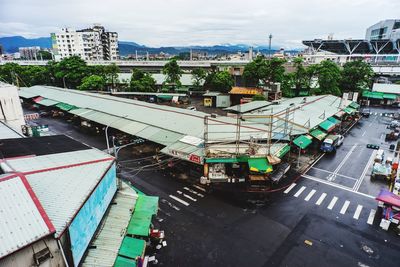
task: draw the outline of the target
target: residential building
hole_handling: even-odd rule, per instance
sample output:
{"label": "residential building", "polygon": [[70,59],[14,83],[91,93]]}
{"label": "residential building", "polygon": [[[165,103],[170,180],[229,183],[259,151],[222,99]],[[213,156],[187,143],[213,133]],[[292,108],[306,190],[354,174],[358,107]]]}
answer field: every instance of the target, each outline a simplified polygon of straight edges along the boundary
{"label": "residential building", "polygon": [[95,25],[91,28],[76,30],[68,28],[63,28],[60,33],[51,33],[54,54],[56,59],[61,59],[76,55],[85,60],[114,60],[118,59],[118,34],[115,32],[107,32],[103,26],[99,25]]}
{"label": "residential building", "polygon": [[42,49],[38,46],[33,46],[35,47],[20,47],[19,50],[20,56],[22,59],[29,60],[37,60],[39,57],[40,59],[39,52]]}

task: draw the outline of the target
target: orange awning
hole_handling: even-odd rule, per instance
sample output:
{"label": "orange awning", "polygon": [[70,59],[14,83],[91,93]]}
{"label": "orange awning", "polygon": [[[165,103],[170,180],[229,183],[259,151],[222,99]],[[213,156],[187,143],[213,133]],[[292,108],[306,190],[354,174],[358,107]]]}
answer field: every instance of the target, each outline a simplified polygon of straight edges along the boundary
{"label": "orange awning", "polygon": [[228,93],[233,94],[250,95],[264,94],[263,93],[263,89],[259,88],[255,88],[241,87],[232,87],[231,91]]}

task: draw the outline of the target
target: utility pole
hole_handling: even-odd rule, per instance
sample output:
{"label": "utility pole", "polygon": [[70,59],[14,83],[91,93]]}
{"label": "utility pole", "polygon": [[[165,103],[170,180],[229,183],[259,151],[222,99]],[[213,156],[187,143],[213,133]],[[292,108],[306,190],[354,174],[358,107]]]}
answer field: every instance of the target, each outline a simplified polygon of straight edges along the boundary
{"label": "utility pole", "polygon": [[269,34],[269,57],[271,57],[271,48],[272,36],[273,38],[272,34]]}

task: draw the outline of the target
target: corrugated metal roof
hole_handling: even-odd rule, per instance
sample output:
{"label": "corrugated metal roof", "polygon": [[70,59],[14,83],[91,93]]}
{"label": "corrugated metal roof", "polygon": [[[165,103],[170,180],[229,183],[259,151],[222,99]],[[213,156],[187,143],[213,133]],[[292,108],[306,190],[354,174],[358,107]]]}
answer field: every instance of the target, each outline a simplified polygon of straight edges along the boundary
{"label": "corrugated metal roof", "polygon": [[91,244],[94,248],[89,249],[87,255],[82,262],[82,267],[112,266],[118,254],[118,252],[125,234],[126,229],[131,217],[138,196],[137,196],[136,192],[123,182],[122,185],[122,189],[118,190],[113,201],[116,205],[111,205],[107,215],[103,223],[99,228],[100,229],[95,238]]}
{"label": "corrugated metal roof", "polygon": [[11,159],[7,160],[8,164],[17,171],[25,173],[27,179],[53,224],[56,230],[55,236],[58,237],[70,223],[76,213],[89,196],[113,161],[109,155],[95,149],[89,149],[73,152],[62,153],[31,157],[27,157],[19,159]]}
{"label": "corrugated metal roof", "polygon": [[0,139],[4,139],[19,138],[23,137],[22,135],[12,129],[1,121],[0,122]]}
{"label": "corrugated metal roof", "polygon": [[44,106],[52,106],[57,104],[61,102],[53,100],[52,99],[48,99],[44,98],[45,99],[42,99],[39,101],[37,103]]}
{"label": "corrugated metal roof", "polygon": [[29,98],[33,98],[38,96],[37,94],[28,92],[23,90],[19,90],[18,93],[20,97],[28,99]]}
{"label": "corrugated metal roof", "polygon": [[258,109],[271,105],[273,103],[266,101],[253,101],[251,102],[239,105],[232,106],[224,109],[224,110],[233,111],[237,112],[244,113]]}
{"label": "corrugated metal roof", "polygon": [[35,202],[30,192],[31,189],[24,177],[5,175],[0,176],[0,258],[12,253],[23,247],[43,238],[44,237],[54,232],[54,227],[48,219],[39,202]]}
{"label": "corrugated metal roof", "polygon": [[386,84],[374,83],[372,89],[372,91],[378,92],[391,94],[395,94],[400,95],[400,85],[398,84]]}
{"label": "corrugated metal roof", "polygon": [[[193,84],[193,78],[192,74],[182,74],[181,78],[180,76],[180,81],[183,86],[192,86]],[[166,75],[159,73],[151,74],[151,75],[155,80],[157,85],[162,85],[166,80]],[[125,80],[128,82],[130,82],[132,74],[130,73],[119,73],[118,76],[119,80]],[[200,85],[201,85],[205,82],[201,80]]]}
{"label": "corrugated metal roof", "polygon": [[221,92],[209,92],[204,94],[203,95],[203,96],[208,97],[217,96],[221,95]]}

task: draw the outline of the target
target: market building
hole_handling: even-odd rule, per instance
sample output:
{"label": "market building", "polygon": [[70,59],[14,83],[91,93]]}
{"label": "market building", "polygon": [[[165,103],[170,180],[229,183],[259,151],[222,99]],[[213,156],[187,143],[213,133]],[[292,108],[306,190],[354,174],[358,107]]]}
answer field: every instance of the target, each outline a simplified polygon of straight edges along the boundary
{"label": "market building", "polygon": [[367,105],[394,105],[399,103],[400,101],[400,85],[398,84],[388,84],[374,83],[372,89],[373,90],[364,90],[362,94],[362,99],[366,106]]}

